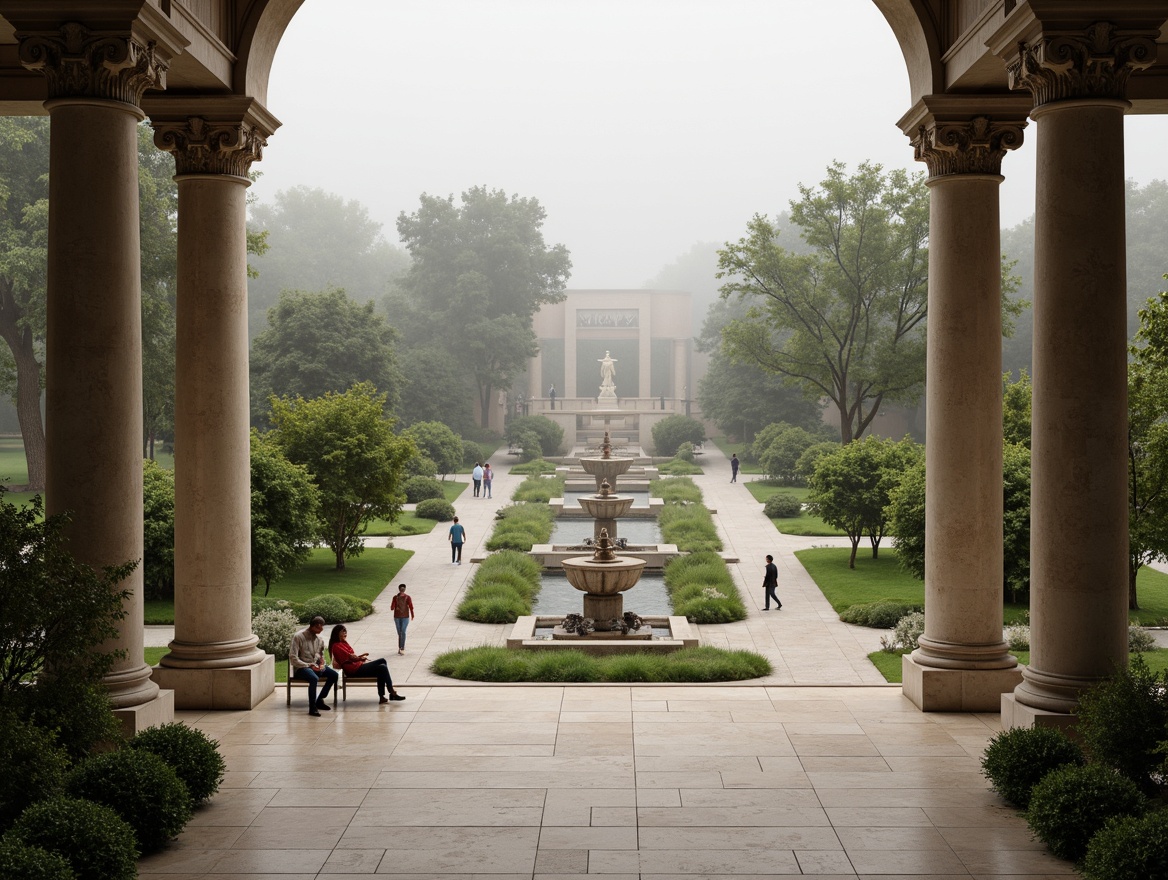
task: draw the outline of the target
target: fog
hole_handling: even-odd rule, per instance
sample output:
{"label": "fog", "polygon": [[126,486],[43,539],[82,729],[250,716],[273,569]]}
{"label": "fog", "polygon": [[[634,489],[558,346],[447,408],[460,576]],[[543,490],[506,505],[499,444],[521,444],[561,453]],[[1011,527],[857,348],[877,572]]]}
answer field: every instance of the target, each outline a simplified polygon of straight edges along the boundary
{"label": "fog", "polygon": [[[572,288],[639,287],[697,242],[737,239],[753,213],[781,213],[798,194],[798,185],[818,183],[831,160],[924,170],[895,123],[910,106],[907,75],[893,34],[871,0],[529,0],[306,0],[280,44],[271,78],[268,107],[283,123],[265,150],[254,192],[261,201],[300,183],[365,203],[390,242],[397,242],[396,216],[416,209],[420,192],[449,196],[479,184],[539,199],[547,211],[545,239],[566,244],[573,255]],[[1162,145],[1168,138],[1168,117],[1128,117],[1128,175],[1141,183],[1168,176]],[[1002,223],[1013,226],[1033,213],[1034,131],[1028,127],[1026,145],[1003,162]]]}

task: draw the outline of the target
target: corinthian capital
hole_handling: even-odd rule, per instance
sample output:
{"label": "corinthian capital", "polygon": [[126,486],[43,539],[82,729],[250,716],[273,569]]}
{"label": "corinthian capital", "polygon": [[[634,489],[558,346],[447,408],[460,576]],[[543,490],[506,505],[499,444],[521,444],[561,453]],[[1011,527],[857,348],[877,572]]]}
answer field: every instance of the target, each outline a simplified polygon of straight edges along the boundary
{"label": "corinthian capital", "polygon": [[145,40],[128,31],[96,31],[74,22],[65,24],[56,32],[18,33],[20,62],[28,69],[41,71],[47,77],[49,97],[89,97],[117,101],[137,106],[146,89],[164,89],[169,58],[164,58],[153,40]]}
{"label": "corinthian capital", "polygon": [[1152,66],[1156,62],[1158,29],[1121,29],[1101,20],[1080,31],[1047,30],[1031,41],[1017,43],[1017,56],[1007,62],[1008,81],[1011,89],[1027,89],[1032,93],[1035,106],[1058,100],[1081,98],[1124,98],[1127,81],[1132,72]]}
{"label": "corinthian capital", "polygon": [[933,118],[917,127],[916,134],[910,138],[916,160],[925,162],[931,178],[945,175],[978,173],[999,175],[1001,171],[1002,160],[1008,150],[1016,149],[1022,145],[1024,121],[997,122],[985,116],[976,116],[972,120],[946,122]]}
{"label": "corinthian capital", "polygon": [[266,140],[264,134],[249,122],[210,122],[202,116],[191,116],[180,122],[155,122],[155,145],[174,154],[177,174],[203,173],[246,177],[252,163],[261,159]]}

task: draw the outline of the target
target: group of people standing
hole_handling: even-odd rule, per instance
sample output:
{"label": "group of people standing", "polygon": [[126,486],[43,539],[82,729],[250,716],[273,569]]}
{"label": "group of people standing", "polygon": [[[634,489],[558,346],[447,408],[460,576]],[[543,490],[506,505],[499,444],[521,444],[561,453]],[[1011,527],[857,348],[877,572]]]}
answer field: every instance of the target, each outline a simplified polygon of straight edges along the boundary
{"label": "group of people standing", "polygon": [[492,490],[493,472],[489,462],[483,463],[477,462],[472,470],[473,490],[474,497],[492,498]]}

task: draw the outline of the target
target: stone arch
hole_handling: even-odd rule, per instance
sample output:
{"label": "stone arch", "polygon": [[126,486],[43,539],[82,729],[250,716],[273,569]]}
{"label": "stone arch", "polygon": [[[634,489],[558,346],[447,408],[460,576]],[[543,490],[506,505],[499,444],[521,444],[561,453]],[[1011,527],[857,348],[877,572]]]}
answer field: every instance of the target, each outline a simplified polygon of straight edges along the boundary
{"label": "stone arch", "polygon": [[232,84],[235,94],[250,96],[266,106],[269,76],[276,51],[285,30],[305,0],[261,0],[250,9],[240,24],[237,57]]}
{"label": "stone arch", "polygon": [[892,30],[900,46],[910,79],[911,104],[926,95],[939,94],[945,92],[940,30],[934,12],[924,0],[873,0]]}

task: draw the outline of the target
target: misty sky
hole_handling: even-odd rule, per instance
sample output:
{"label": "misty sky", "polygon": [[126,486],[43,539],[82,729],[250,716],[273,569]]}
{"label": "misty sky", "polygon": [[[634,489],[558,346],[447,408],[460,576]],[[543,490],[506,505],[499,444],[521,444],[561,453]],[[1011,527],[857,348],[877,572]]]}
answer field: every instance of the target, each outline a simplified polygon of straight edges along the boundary
{"label": "misty sky", "polygon": [[[853,165],[864,160],[922,171],[896,122],[909,106],[907,75],[893,34],[871,0],[350,0],[308,0],[294,18],[275,58],[267,106],[284,124],[269,141],[254,191],[262,202],[298,183],[318,187],[364,203],[395,244],[397,213],[416,210],[420,192],[444,196],[481,184],[538,199],[546,210],[545,239],[568,245],[574,265],[570,288],[639,287],[696,242],[738,239],[752,214],[784,211],[801,183],[816,183],[833,158]],[[1127,175],[1141,183],[1168,176],[1168,117],[1128,117]],[[1002,194],[1002,225],[1013,225],[1033,213],[1034,127],[1029,126],[1027,146],[1005,158]],[[332,22],[341,8],[354,28]]]}

